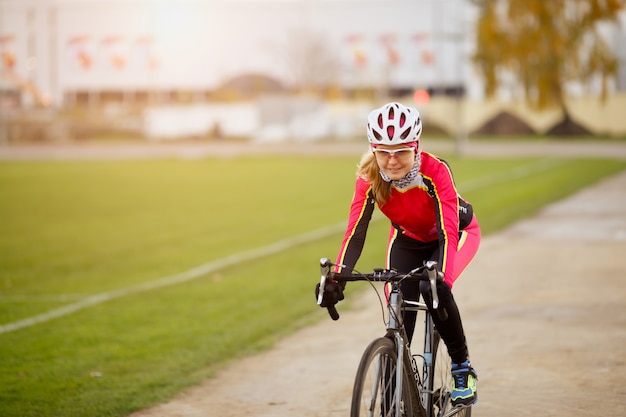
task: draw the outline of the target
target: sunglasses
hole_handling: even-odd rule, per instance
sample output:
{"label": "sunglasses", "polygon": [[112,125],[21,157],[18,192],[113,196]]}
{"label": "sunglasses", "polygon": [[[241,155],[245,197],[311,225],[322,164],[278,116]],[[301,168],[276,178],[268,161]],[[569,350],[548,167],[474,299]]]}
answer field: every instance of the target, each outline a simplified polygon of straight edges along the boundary
{"label": "sunglasses", "polygon": [[393,157],[400,158],[407,157],[414,152],[414,148],[402,148],[390,150],[391,149],[373,148],[372,147],[372,151],[378,156],[386,156],[388,160]]}

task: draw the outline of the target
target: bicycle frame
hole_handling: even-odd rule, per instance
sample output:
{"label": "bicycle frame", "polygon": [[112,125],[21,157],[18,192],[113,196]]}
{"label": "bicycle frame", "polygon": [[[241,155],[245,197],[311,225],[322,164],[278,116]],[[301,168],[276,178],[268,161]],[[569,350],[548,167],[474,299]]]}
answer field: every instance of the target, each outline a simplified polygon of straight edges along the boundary
{"label": "bicycle frame", "polygon": [[[404,300],[399,289],[395,286],[389,294],[388,303],[389,318],[387,322],[387,332],[393,334],[396,344],[399,364],[404,362],[405,357],[410,360],[411,375],[415,381],[418,395],[421,395],[420,403],[427,415],[433,408],[433,391],[434,381],[433,362],[435,345],[434,340],[438,337],[429,311],[426,304],[422,302]],[[423,364],[421,378],[414,356],[411,352],[402,321],[403,313],[409,311],[416,312],[423,311],[425,315],[425,324],[423,354]],[[397,393],[401,392],[402,384],[402,368],[398,365],[396,379],[396,389]],[[400,395],[395,394],[397,414],[400,408]]]}
{"label": "bicycle frame", "polygon": [[[393,334],[395,341],[395,345],[397,348],[397,364],[405,364],[405,358],[410,359],[411,369],[416,372],[416,366],[410,351],[410,347],[407,342],[407,338],[402,321],[402,311],[404,307],[404,302],[401,293],[396,286],[391,291],[388,300],[388,309],[387,334]],[[396,417],[400,417],[401,403],[401,396],[403,380],[402,376],[403,370],[403,366],[398,365],[396,369],[395,382],[395,392],[394,397],[396,402],[395,407],[396,413]]]}
{"label": "bicycle frame", "polygon": [[[406,279],[410,280],[429,281],[431,290],[433,307],[438,315],[446,314],[445,310],[438,310],[439,301],[437,295],[436,282],[442,279],[442,275],[437,269],[437,263],[430,261],[406,274],[400,274],[393,270],[377,269],[370,273],[364,274],[356,272],[331,272],[333,264],[326,258],[321,258],[320,265],[322,274],[318,304],[322,305],[323,289],[327,278],[337,282],[364,281],[390,283],[390,290],[385,300],[387,309],[386,334],[381,338],[375,339],[367,348],[360,364],[355,383],[356,396],[353,396],[353,411],[364,388],[363,384],[369,364],[374,364],[373,372],[377,381],[384,370],[379,362],[374,362],[379,352],[387,352],[395,363],[395,374],[389,374],[388,378],[390,391],[385,390],[389,405],[397,417],[409,416],[432,417],[449,417],[461,411],[462,408],[449,409],[450,403],[449,392],[441,386],[435,387],[438,363],[436,359],[439,355],[437,350],[440,345],[440,337],[434,325],[430,310],[425,302],[404,300],[398,283]],[[403,321],[405,312],[424,312],[424,326],[423,349],[419,354],[413,355]],[[357,408],[355,415],[361,416],[365,415],[372,416],[380,386],[376,384],[371,386],[372,392],[366,396],[365,414],[361,414]],[[333,320],[337,320],[339,315],[333,305],[327,309]],[[418,368],[417,356],[422,358],[422,368]],[[370,397],[373,403],[367,407]],[[411,409],[413,414],[404,414]]]}
{"label": "bicycle frame", "polygon": [[[408,346],[406,350],[411,356],[411,361],[412,373],[415,377],[421,404],[424,409],[427,416],[438,417],[451,417],[458,413],[463,412],[464,408],[455,408],[446,413],[441,411],[435,416],[435,363],[436,351],[441,341],[439,334],[436,329],[429,310],[426,304],[422,302],[403,300],[403,311],[424,312],[424,330],[422,354],[418,355],[412,355]],[[448,404],[451,400],[448,392],[446,392],[444,397],[439,399],[438,406],[440,410],[445,410]],[[421,375],[419,374],[415,360],[415,356],[421,356],[423,361]]]}

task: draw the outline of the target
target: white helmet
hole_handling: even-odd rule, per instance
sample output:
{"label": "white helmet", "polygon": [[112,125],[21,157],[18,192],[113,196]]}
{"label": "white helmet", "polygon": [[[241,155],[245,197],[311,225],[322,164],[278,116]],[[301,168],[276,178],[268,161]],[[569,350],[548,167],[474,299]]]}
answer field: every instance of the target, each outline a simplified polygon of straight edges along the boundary
{"label": "white helmet", "polygon": [[422,123],[417,109],[405,106],[396,102],[392,102],[370,112],[368,118],[367,133],[368,141],[373,144],[396,145],[419,141],[422,130]]}

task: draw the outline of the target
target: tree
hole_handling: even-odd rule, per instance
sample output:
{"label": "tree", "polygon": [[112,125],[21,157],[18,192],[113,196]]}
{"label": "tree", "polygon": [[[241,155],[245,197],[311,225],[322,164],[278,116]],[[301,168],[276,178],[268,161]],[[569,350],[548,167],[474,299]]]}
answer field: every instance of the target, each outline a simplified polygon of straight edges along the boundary
{"label": "tree", "polygon": [[595,77],[601,77],[602,83],[601,96],[604,101],[608,93],[608,80],[617,73],[617,60],[600,31],[600,22],[617,23],[618,12],[625,8],[625,0],[472,0],[479,8],[480,13],[476,28],[477,47],[473,60],[485,80],[485,93],[492,97],[502,83],[502,75],[506,73],[513,75],[523,90],[527,102],[535,108],[560,107],[568,118],[564,102],[564,84],[572,80],[586,83]]}
{"label": "tree", "polygon": [[296,91],[302,92],[315,91],[320,88],[329,87],[336,81],[339,67],[339,59],[333,52],[333,46],[324,35],[304,29],[293,29],[282,45],[275,45],[274,54],[277,58],[283,61],[288,72],[289,77]]}

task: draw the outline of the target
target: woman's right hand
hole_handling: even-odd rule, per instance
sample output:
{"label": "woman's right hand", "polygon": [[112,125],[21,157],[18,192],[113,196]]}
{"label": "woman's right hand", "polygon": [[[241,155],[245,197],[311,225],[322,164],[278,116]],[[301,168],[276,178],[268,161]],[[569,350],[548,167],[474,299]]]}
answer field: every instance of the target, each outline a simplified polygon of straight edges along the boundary
{"label": "woman's right hand", "polygon": [[[344,299],[343,286],[336,282],[332,281],[328,281],[325,285],[322,301],[319,305],[324,308],[331,307],[335,305],[340,301]],[[320,289],[320,283],[317,283],[315,290],[315,299],[318,300]]]}

